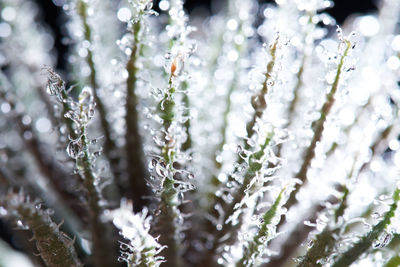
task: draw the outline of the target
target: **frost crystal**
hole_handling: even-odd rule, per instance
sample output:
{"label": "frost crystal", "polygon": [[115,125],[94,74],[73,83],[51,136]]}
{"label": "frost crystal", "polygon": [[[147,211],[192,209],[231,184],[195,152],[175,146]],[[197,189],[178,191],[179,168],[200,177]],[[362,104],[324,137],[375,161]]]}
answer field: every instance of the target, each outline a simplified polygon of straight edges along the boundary
{"label": "frost crystal", "polygon": [[151,216],[148,216],[148,211],[145,207],[141,212],[135,214],[133,211],[132,203],[123,199],[121,202],[120,208],[110,211],[106,211],[105,217],[113,222],[115,226],[119,229],[122,236],[130,242],[126,243],[122,243],[121,250],[121,259],[127,262],[131,266],[159,266],[165,259],[161,256],[156,256],[165,248],[159,244],[156,238],[155,238],[149,233],[150,227]]}

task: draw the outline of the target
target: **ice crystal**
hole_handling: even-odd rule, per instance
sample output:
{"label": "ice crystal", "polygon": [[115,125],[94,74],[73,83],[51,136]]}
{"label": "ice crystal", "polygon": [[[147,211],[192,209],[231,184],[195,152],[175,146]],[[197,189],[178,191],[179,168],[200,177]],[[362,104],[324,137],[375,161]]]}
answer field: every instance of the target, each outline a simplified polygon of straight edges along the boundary
{"label": "ice crystal", "polygon": [[[113,267],[123,262],[130,266],[284,266],[294,259],[299,266],[347,266],[351,264],[381,266],[396,263],[400,228],[398,205],[400,191],[397,184],[400,163],[399,122],[400,36],[398,30],[400,3],[395,0],[382,0],[377,12],[351,16],[341,26],[326,12],[334,3],[326,0],[277,0],[273,3],[262,4],[255,0],[228,0],[214,6],[210,16],[202,8],[188,15],[183,0],[129,0],[111,1],[91,0],[52,0],[62,14],[55,36],[49,32],[39,7],[30,0],[0,0],[0,217],[8,219],[22,229],[35,230],[29,215],[34,215],[47,230],[46,237],[63,250],[64,265],[79,265],[81,261],[101,267]],[[55,252],[39,239],[38,248],[44,261],[53,263]],[[59,70],[54,70],[55,52],[60,44],[69,46],[66,55],[60,55]],[[14,187],[23,189],[42,201],[28,201],[23,194],[12,193]],[[55,225],[49,217],[66,219],[64,225]],[[78,240],[75,244],[60,231],[60,227]],[[27,208],[29,214],[21,214],[20,206]],[[155,13],[153,3],[158,5],[161,14]],[[122,235],[117,242],[115,227]],[[31,253],[29,243],[24,249]]]}
{"label": "ice crystal", "polygon": [[157,242],[157,238],[155,238],[149,233],[151,224],[151,216],[148,216],[148,211],[146,208],[139,213],[133,213],[133,207],[131,202],[124,200],[121,203],[120,208],[110,211],[106,211],[105,215],[107,219],[112,220],[113,224],[120,230],[120,234],[127,240],[130,242],[126,243],[121,243],[121,254],[120,258],[127,262],[129,266],[159,266],[165,259],[161,256],[157,255],[165,248]]}

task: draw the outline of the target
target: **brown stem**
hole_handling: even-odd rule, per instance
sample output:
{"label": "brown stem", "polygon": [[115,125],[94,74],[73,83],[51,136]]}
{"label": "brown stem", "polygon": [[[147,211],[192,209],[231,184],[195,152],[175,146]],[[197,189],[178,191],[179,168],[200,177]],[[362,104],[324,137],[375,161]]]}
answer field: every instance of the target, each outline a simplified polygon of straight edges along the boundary
{"label": "brown stem", "polygon": [[321,139],[323,132],[326,119],[335,101],[335,95],[338,89],[339,85],[340,78],[342,71],[345,57],[346,57],[351,47],[350,41],[344,41],[346,46],[343,54],[340,59],[337,69],[335,79],[331,87],[330,92],[326,96],[326,100],[322,107],[320,111],[320,118],[313,123],[314,133],[313,137],[310,144],[307,149],[304,155],[304,159],[300,169],[294,177],[298,178],[302,183],[296,184],[295,189],[291,193],[286,206],[289,209],[297,203],[296,195],[302,186],[306,183],[307,179],[307,173],[312,161],[315,156],[315,149],[317,144]]}
{"label": "brown stem", "polygon": [[133,32],[134,40],[130,57],[126,66],[128,73],[128,77],[126,85],[127,86],[126,107],[126,123],[127,127],[126,134],[126,146],[127,164],[128,178],[130,185],[130,189],[128,192],[128,196],[133,200],[135,212],[141,210],[147,202],[143,198],[143,196],[150,195],[150,191],[146,185],[145,181],[148,176],[142,146],[142,140],[139,129],[139,117],[137,109],[138,101],[135,93],[137,78],[137,61],[140,48],[139,47],[139,34],[141,26],[139,21],[133,24]]}

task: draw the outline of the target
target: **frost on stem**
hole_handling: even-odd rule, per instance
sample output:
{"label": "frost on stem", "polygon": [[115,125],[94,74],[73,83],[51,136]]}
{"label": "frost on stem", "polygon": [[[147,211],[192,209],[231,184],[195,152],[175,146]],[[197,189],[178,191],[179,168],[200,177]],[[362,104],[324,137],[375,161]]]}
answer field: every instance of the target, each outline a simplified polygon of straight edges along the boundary
{"label": "frost on stem", "polygon": [[[229,176],[227,182],[222,185],[222,188],[217,191],[215,200],[209,212],[211,218],[214,218],[210,222],[207,230],[211,237],[212,241],[212,248],[204,259],[207,263],[202,264],[213,264],[214,254],[222,244],[231,244],[235,242],[237,237],[237,231],[240,227],[242,222],[242,214],[246,208],[245,202],[252,197],[261,196],[263,192],[260,192],[264,183],[270,180],[272,175],[279,166],[279,162],[274,161],[275,157],[270,147],[277,142],[279,138],[275,135],[275,129],[271,129],[271,125],[262,121],[261,119],[267,107],[266,97],[270,89],[273,85],[274,68],[276,61],[276,55],[279,42],[279,35],[271,45],[269,49],[271,58],[267,65],[264,73],[260,91],[252,97],[251,102],[254,112],[251,120],[246,126],[247,134],[247,138],[252,138],[255,143],[260,143],[259,150],[255,151],[251,151],[253,148],[245,141],[245,148],[238,153],[238,158],[236,164],[236,172]],[[222,243],[220,239],[227,235]]]}
{"label": "frost on stem", "polygon": [[[224,31],[223,38],[230,41],[221,45],[219,57],[218,61],[226,60],[234,65],[228,69],[224,69],[224,71],[232,71],[233,73],[231,78],[227,78],[226,93],[223,99],[225,103],[225,107],[222,114],[222,124],[219,129],[221,138],[214,151],[214,174],[211,178],[211,182],[213,186],[217,187],[221,185],[221,181],[217,177],[223,166],[223,162],[221,160],[217,160],[219,154],[223,152],[223,147],[227,144],[229,129],[228,131],[229,122],[228,118],[231,113],[233,108],[232,97],[233,94],[240,89],[241,81],[243,74],[244,65],[243,60],[248,53],[249,46],[248,41],[249,36],[248,29],[252,24],[254,19],[251,12],[254,7],[254,2],[250,0],[242,1],[229,1],[228,5],[227,14],[223,21],[227,26],[227,30]],[[214,198],[214,194],[210,191],[210,198]],[[216,85],[210,84],[209,87],[216,87]],[[217,71],[221,71],[216,64]],[[223,65],[219,67],[223,69]]]}
{"label": "frost on stem", "polygon": [[[116,145],[112,137],[111,128],[109,123],[107,119],[107,114],[105,106],[102,100],[99,96],[99,91],[98,93],[100,87],[98,83],[97,70],[95,65],[93,52],[92,49],[87,49],[86,62],[90,70],[89,79],[89,84],[91,88],[94,100],[96,103],[97,109],[99,112],[100,121],[101,125],[104,135],[105,142],[104,143],[104,151],[110,163],[110,167],[115,177],[118,172],[118,166],[119,158],[115,154]],[[80,0],[76,0],[75,6],[77,14],[79,15],[83,28],[83,33],[84,41],[90,44],[93,42],[92,29],[90,24],[89,26],[88,15],[89,17],[88,11],[89,7],[88,5],[88,1]]]}
{"label": "frost on stem", "polygon": [[321,140],[323,132],[326,119],[335,101],[335,95],[339,87],[341,79],[341,74],[345,67],[345,60],[351,51],[353,45],[351,43],[348,38],[344,38],[340,36],[340,41],[338,47],[338,52],[339,60],[337,64],[336,73],[333,83],[328,93],[327,93],[325,102],[320,110],[319,114],[319,118],[313,122],[312,126],[313,132],[313,136],[310,144],[307,148],[304,154],[303,161],[302,165],[297,173],[294,177],[298,178],[302,182],[301,184],[297,184],[294,191],[292,191],[289,199],[287,203],[288,208],[292,207],[293,205],[297,203],[296,196],[302,185],[304,185],[307,180],[307,173],[313,159],[315,155],[315,150],[317,143]]}
{"label": "frost on stem", "polygon": [[[274,67],[276,63],[276,58],[277,50],[279,42],[279,33],[270,47],[269,51],[271,58],[267,65],[267,68],[264,75],[264,79],[262,85],[262,87],[258,94],[252,96],[251,100],[251,104],[254,110],[254,113],[250,122],[246,125],[247,137],[252,139],[254,132],[254,128],[256,124],[257,120],[261,119],[267,106],[266,100],[266,96],[271,87],[274,85],[273,75]],[[251,149],[247,141],[245,144],[245,149]]]}
{"label": "frost on stem", "polygon": [[140,213],[133,213],[132,203],[123,199],[121,202],[120,208],[112,211],[106,211],[106,217],[112,221],[116,227],[120,230],[120,233],[129,243],[121,242],[121,255],[118,260],[127,262],[128,266],[147,267],[157,267],[164,262],[164,257],[157,255],[165,248],[159,244],[157,238],[155,238],[149,233],[151,224],[152,217],[148,215],[148,211],[146,207]]}
{"label": "frost on stem", "polygon": [[265,129],[265,132],[259,132],[259,137],[264,139],[258,150],[249,154],[245,159],[247,166],[240,167],[233,175],[231,180],[225,185],[226,187],[221,189],[216,193],[219,201],[214,207],[218,214],[210,220],[214,223],[214,228],[210,233],[212,247],[204,256],[202,264],[205,265],[216,266],[216,257],[220,256],[222,245],[231,245],[237,243],[238,232],[242,225],[245,214],[255,208],[254,206],[258,197],[262,197],[265,189],[264,184],[272,179],[272,175],[276,169],[269,167],[271,159],[274,159],[270,148],[276,141],[274,138],[274,131]]}
{"label": "frost on stem", "polygon": [[285,187],[281,190],[273,203],[269,209],[263,214],[260,226],[258,231],[253,238],[253,240],[249,241],[245,246],[243,255],[239,262],[235,265],[238,267],[247,267],[256,266],[262,263],[261,258],[263,254],[268,242],[275,237],[276,233],[276,227],[280,220],[280,216],[282,215],[284,210],[281,206],[284,204],[285,198],[289,195],[284,195],[291,191]]}
{"label": "frost on stem", "polygon": [[400,198],[400,189],[398,186],[391,197],[393,202],[390,206],[390,208],[379,222],[375,225],[373,227],[370,232],[363,236],[361,238],[359,241],[352,245],[352,247],[338,257],[332,265],[334,267],[340,267],[349,266],[359,258],[363,254],[371,248],[373,244],[378,238],[385,230],[388,225],[390,225],[392,219],[395,215],[398,205]]}
{"label": "frost on stem", "polygon": [[69,134],[70,141],[65,152],[75,161],[76,172],[81,176],[87,202],[88,213],[93,244],[93,254],[97,266],[113,266],[116,264],[113,258],[108,255],[114,253],[113,245],[109,236],[108,227],[100,218],[104,208],[99,204],[102,199],[101,194],[101,182],[94,168],[94,160],[97,156],[97,152],[91,152],[90,145],[91,141],[87,135],[87,127],[89,123],[94,115],[94,109],[95,105],[91,90],[87,88],[82,89],[77,102],[71,98],[66,90],[64,81],[53,70],[48,68],[49,77],[47,89],[50,94],[55,96],[56,98],[64,107],[63,116],[71,120],[73,132]]}
{"label": "frost on stem", "polygon": [[171,60],[167,65],[166,72],[168,76],[167,86],[163,91],[161,99],[157,99],[158,122],[161,127],[154,139],[158,147],[158,154],[152,161],[150,172],[155,174],[159,183],[158,188],[156,192],[160,202],[155,216],[154,233],[160,236],[160,244],[168,246],[162,253],[166,261],[165,266],[182,266],[183,262],[181,258],[181,244],[183,225],[183,215],[179,209],[184,197],[184,192],[195,189],[190,179],[194,176],[184,169],[185,168],[189,158],[182,149],[182,144],[184,141],[184,129],[180,120],[178,120],[180,103],[177,96],[179,92],[186,93],[180,90],[186,75],[184,72],[184,65],[186,61],[193,52],[192,42],[187,39],[187,35],[192,31],[186,24],[187,20],[183,8],[183,2],[178,0],[171,2],[171,7],[169,12],[170,18],[170,22],[167,28],[168,37],[171,38],[169,44],[170,50],[166,59]]}
{"label": "frost on stem", "polygon": [[71,239],[64,233],[59,230],[61,224],[58,225],[53,222],[50,217],[53,211],[42,209],[40,201],[32,201],[21,192],[17,193],[9,193],[0,199],[0,207],[7,211],[3,216],[13,219],[19,227],[25,230],[31,230],[33,234],[32,240],[36,240],[36,247],[40,256],[46,264],[47,266],[70,267],[79,267],[83,265],[77,257],[74,246],[75,239]]}

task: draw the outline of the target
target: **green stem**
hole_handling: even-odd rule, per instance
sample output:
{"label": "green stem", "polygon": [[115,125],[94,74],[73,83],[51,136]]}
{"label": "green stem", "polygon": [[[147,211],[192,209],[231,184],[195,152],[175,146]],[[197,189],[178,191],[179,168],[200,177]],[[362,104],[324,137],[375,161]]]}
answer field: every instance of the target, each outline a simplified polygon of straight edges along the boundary
{"label": "green stem", "polygon": [[319,260],[323,259],[329,255],[334,247],[337,241],[334,237],[339,231],[339,229],[329,229],[327,226],[321,233],[317,235],[313,243],[312,247],[308,250],[307,254],[303,257],[301,262],[296,267],[312,267],[323,266]]}
{"label": "green stem", "polygon": [[264,214],[263,218],[263,222],[260,229],[257,233],[252,242],[249,243],[247,248],[244,253],[243,257],[241,259],[236,265],[238,267],[250,267],[257,263],[255,261],[260,255],[260,246],[266,245],[267,240],[270,236],[269,227],[272,223],[273,218],[276,216],[280,204],[281,204],[283,193],[285,189],[282,189],[275,201],[268,211]]}
{"label": "green stem", "polygon": [[[246,194],[246,190],[254,190],[254,188],[248,188],[251,181],[257,173],[262,169],[263,165],[260,161],[265,155],[265,150],[272,140],[273,136],[273,132],[267,135],[264,143],[260,145],[260,150],[250,155],[248,162],[249,166],[245,175],[244,176],[244,180],[240,187],[234,192],[232,201],[228,204],[224,201],[222,197],[216,197],[216,201],[220,204],[224,211],[224,214],[222,220],[223,224],[219,230],[215,225],[210,229],[209,234],[213,236],[212,245],[211,249],[207,251],[207,255],[205,255],[199,266],[216,266],[215,260],[217,249],[223,244],[231,244],[236,241],[238,232],[242,221],[242,216],[239,214],[239,222],[234,225],[226,222],[229,217],[235,213],[237,204],[241,203]],[[221,242],[221,238],[228,235],[230,237]]]}
{"label": "green stem", "polygon": [[373,243],[386,228],[390,223],[391,220],[394,216],[398,206],[398,202],[400,199],[400,188],[397,188],[394,192],[392,197],[393,201],[388,212],[386,213],[381,221],[373,227],[371,231],[365,235],[355,244],[338,258],[332,266],[333,267],[342,267],[349,266],[359,258],[360,256],[371,248]]}
{"label": "green stem", "polygon": [[306,151],[304,155],[304,159],[300,169],[294,177],[298,178],[302,182],[295,185],[295,190],[291,192],[289,199],[286,205],[288,209],[297,203],[296,196],[302,185],[306,184],[307,178],[307,173],[312,161],[315,156],[315,149],[317,144],[321,139],[324,128],[325,121],[335,101],[335,95],[338,89],[339,85],[340,78],[342,71],[345,57],[346,58],[351,47],[351,43],[346,40],[343,41],[346,46],[343,54],[340,59],[337,69],[334,82],[331,87],[330,91],[326,96],[326,100],[320,111],[320,118],[313,123],[314,133],[312,140]]}
{"label": "green stem", "polygon": [[[267,106],[265,98],[270,88],[270,84],[274,67],[276,63],[276,54],[277,48],[279,41],[279,35],[270,48],[271,59],[267,65],[267,69],[264,75],[264,80],[262,86],[262,88],[259,93],[251,98],[251,104],[254,109],[254,113],[251,121],[246,125],[247,137],[250,138],[254,135],[254,127],[258,119],[261,119]],[[246,150],[250,149],[249,143],[245,142],[245,148]]]}
{"label": "green stem", "polygon": [[[46,212],[37,208],[34,203],[30,203],[25,200],[16,202],[14,198],[9,201],[5,201],[1,204],[15,214],[17,220],[21,220],[33,233],[33,237],[36,241],[36,246],[41,257],[47,266],[52,266],[67,267],[72,266],[74,267],[83,266],[77,257],[74,246],[73,245],[74,241],[70,239],[67,235],[59,231],[59,226],[54,223]],[[18,196],[19,199],[22,196]]]}
{"label": "green stem", "polygon": [[[160,253],[166,260],[165,267],[178,267],[182,265],[181,259],[179,253],[178,237],[179,233],[178,224],[179,226],[178,220],[180,216],[180,212],[177,206],[179,205],[178,198],[178,191],[174,186],[175,180],[172,174],[174,170],[173,166],[175,158],[174,141],[167,139],[175,137],[169,136],[164,136],[165,143],[161,152],[164,162],[168,168],[166,177],[163,177],[161,197],[161,201],[159,207],[160,215],[156,218],[155,229],[156,233],[160,235],[160,243],[168,247]],[[163,127],[166,134],[168,134],[170,127],[174,121],[175,115],[175,103],[174,99],[175,87],[173,83],[174,75],[173,67],[172,66],[168,84],[168,89],[158,106],[159,111],[163,120]]]}
{"label": "green stem", "polygon": [[82,165],[82,177],[84,181],[84,185],[87,194],[90,228],[92,236],[93,246],[93,258],[96,266],[103,267],[116,266],[116,255],[113,254],[114,250],[113,245],[109,236],[108,227],[103,222],[101,216],[103,211],[99,204],[100,200],[100,196],[98,191],[95,186],[95,182],[96,178],[94,174],[94,170],[92,169],[93,163],[90,154],[86,130],[86,126],[82,126],[80,129],[81,135],[81,141],[83,153],[83,157],[76,163]]}
{"label": "green stem", "polygon": [[394,256],[386,263],[384,267],[396,267],[400,266],[400,256],[396,255],[397,256]]}
{"label": "green stem", "polygon": [[[104,145],[104,152],[108,159],[110,163],[111,169],[114,175],[114,177],[119,178],[118,164],[120,158],[113,154],[116,146],[111,136],[111,128],[107,119],[107,115],[104,104],[98,95],[98,91],[99,87],[97,80],[97,73],[95,65],[93,58],[93,52],[89,47],[88,52],[86,59],[88,65],[90,69],[89,82],[92,89],[95,102],[100,115],[100,120],[101,126],[103,130],[105,142]],[[79,0],[77,5],[78,13],[82,21],[83,26],[84,30],[84,39],[90,43],[92,43],[92,32],[90,26],[88,22],[87,9],[88,9],[87,5],[83,0]]]}

